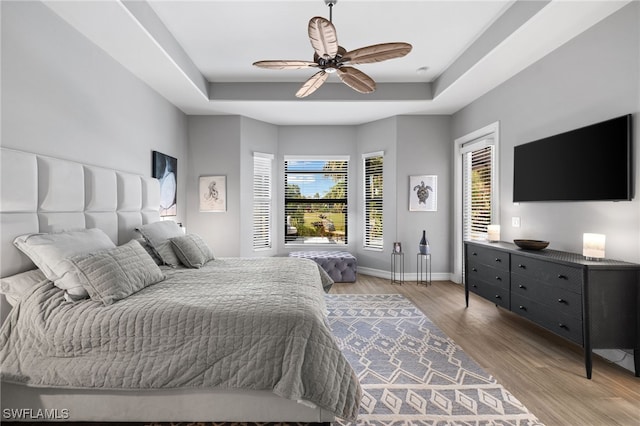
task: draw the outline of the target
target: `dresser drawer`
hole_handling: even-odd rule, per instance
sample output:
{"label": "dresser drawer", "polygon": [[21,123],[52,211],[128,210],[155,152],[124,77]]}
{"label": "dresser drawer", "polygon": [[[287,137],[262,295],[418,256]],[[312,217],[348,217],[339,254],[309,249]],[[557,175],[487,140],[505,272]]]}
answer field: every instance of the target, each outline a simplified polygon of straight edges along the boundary
{"label": "dresser drawer", "polygon": [[499,306],[509,309],[510,305],[510,294],[508,289],[493,285],[477,279],[469,278],[468,283],[469,291],[475,293]]}
{"label": "dresser drawer", "polygon": [[580,294],[558,287],[516,274],[513,274],[511,284],[511,293],[522,296],[546,306],[552,311],[578,318],[582,318],[582,297]]}
{"label": "dresser drawer", "polygon": [[469,259],[468,263],[469,273],[469,277],[472,279],[478,279],[490,284],[509,290],[510,286],[510,274],[508,270],[500,269],[481,263],[476,259]]}
{"label": "dresser drawer", "polygon": [[507,271],[509,270],[509,253],[489,248],[471,245],[467,245],[467,256],[468,262],[475,261],[481,264],[483,264]]}
{"label": "dresser drawer", "polygon": [[511,311],[561,336],[581,345],[583,345],[582,319],[569,316],[550,309],[546,306],[536,302],[517,294],[512,294],[511,301]]}
{"label": "dresser drawer", "polygon": [[580,294],[582,293],[583,269],[578,267],[572,267],[560,264],[531,258],[514,254],[511,257],[511,269],[512,273],[542,281],[552,286],[562,288]]}

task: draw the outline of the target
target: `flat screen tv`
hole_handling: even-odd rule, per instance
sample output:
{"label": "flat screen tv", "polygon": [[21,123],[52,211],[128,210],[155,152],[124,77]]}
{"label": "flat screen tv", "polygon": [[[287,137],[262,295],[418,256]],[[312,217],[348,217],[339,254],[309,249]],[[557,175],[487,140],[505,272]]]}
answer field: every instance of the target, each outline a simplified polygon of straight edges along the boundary
{"label": "flat screen tv", "polygon": [[513,202],[548,201],[585,201],[606,200],[615,201],[633,199],[633,169],[631,122],[631,115],[629,114],[514,147],[514,167]]}

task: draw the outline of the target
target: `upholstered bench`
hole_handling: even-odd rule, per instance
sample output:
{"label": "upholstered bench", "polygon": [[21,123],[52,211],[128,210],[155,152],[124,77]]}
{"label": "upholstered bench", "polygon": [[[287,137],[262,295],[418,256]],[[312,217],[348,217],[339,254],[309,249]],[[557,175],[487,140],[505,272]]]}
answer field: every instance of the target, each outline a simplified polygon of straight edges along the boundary
{"label": "upholstered bench", "polygon": [[344,251],[295,251],[288,254],[291,257],[306,258],[311,259],[318,263],[328,274],[335,282],[356,282],[357,260],[351,253]]}

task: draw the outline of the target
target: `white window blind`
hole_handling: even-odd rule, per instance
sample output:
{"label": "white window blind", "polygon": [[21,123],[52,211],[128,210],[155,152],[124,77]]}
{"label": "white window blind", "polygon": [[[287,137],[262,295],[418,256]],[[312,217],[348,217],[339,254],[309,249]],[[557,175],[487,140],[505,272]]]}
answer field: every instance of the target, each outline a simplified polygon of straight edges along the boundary
{"label": "white window blind", "polygon": [[272,166],[273,156],[269,154],[254,153],[253,193],[253,246],[254,250],[258,250],[271,248],[272,244],[271,238],[272,194]]}
{"label": "white window blind", "polygon": [[383,166],[384,160],[383,153],[373,153],[363,155],[364,183],[364,234],[363,243],[365,248],[383,250]]}
{"label": "white window blind", "polygon": [[492,214],[495,194],[494,193],[494,146],[491,139],[470,143],[462,148],[463,156],[463,236],[464,240],[470,240],[487,239],[487,226],[492,223]]}

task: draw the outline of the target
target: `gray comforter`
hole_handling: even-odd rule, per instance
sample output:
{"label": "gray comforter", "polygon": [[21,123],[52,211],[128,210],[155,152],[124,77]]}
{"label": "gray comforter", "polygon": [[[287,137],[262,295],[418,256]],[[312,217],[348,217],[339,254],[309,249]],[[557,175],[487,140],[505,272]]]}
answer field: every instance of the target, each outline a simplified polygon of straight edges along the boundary
{"label": "gray comforter", "polygon": [[188,269],[164,270],[168,278],[109,306],[89,300],[73,303],[63,301],[63,292],[50,283],[39,287],[21,301],[0,330],[1,380],[34,386],[49,387],[116,389],[201,388],[240,388],[270,390],[284,398],[309,401],[347,420],[356,419],[361,393],[357,378],[338,348],[325,321],[325,305],[322,287],[331,285],[314,261],[288,258],[228,258],[212,261],[200,270]]}

